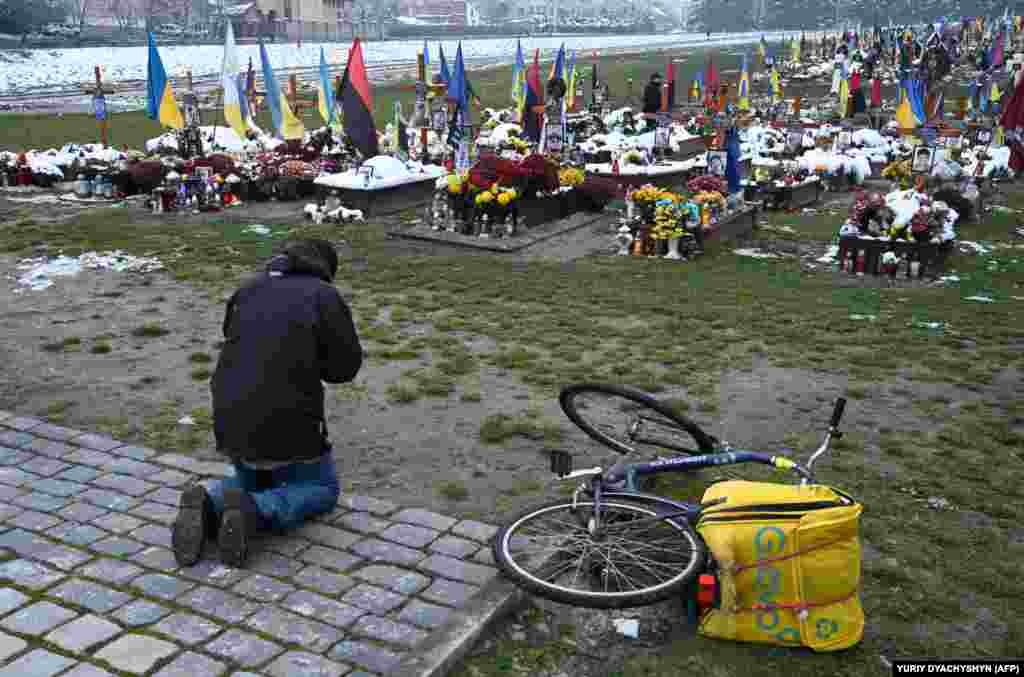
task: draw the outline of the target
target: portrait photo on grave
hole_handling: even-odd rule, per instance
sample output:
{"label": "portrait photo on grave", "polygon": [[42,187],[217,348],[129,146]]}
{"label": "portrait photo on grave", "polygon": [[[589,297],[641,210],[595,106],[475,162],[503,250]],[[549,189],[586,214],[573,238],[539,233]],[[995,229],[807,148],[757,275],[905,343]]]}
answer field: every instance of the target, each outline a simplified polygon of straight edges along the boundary
{"label": "portrait photo on grave", "polygon": [[918,147],[914,153],[911,169],[912,173],[927,173],[931,171],[935,149],[928,147]]}
{"label": "portrait photo on grave", "polygon": [[707,174],[715,176],[725,176],[726,169],[727,155],[726,151],[709,151],[707,158]]}

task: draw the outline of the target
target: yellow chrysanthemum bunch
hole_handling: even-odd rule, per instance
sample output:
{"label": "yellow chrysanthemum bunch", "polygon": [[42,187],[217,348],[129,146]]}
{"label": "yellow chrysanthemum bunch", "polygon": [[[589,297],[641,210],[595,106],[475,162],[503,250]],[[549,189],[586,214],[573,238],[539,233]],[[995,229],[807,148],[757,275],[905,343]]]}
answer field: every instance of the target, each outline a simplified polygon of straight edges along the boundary
{"label": "yellow chrysanthemum bunch", "polygon": [[559,181],[561,186],[566,187],[576,187],[583,184],[585,180],[585,176],[583,171],[572,167],[563,169],[559,173]]}
{"label": "yellow chrysanthemum bunch", "polygon": [[661,205],[655,208],[655,225],[651,232],[651,236],[655,239],[660,240],[667,240],[675,238],[682,237],[686,234],[681,225],[681,219],[674,203],[673,205]]}
{"label": "yellow chrysanthemum bunch", "polygon": [[911,164],[910,160],[892,162],[884,168],[881,175],[885,178],[894,179],[902,179],[911,176]]}
{"label": "yellow chrysanthemum bunch", "polygon": [[692,201],[699,205],[707,204],[710,206],[719,206],[724,209],[727,205],[727,202],[724,196],[718,192],[701,192],[692,197]]}
{"label": "yellow chrysanthemum bunch", "polygon": [[664,199],[671,199],[676,202],[677,197],[673,193],[658,188],[651,184],[646,184],[632,193],[632,198],[635,203],[652,203]]}
{"label": "yellow chrysanthemum bunch", "polygon": [[516,189],[502,189],[497,196],[497,200],[500,206],[506,207],[519,197]]}
{"label": "yellow chrysanthemum bunch", "polygon": [[490,191],[481,191],[476,197],[474,202],[478,205],[485,205],[494,201],[495,197],[494,193]]}
{"label": "yellow chrysanthemum bunch", "polygon": [[451,194],[460,194],[463,190],[463,184],[462,179],[459,175],[454,174],[447,176],[448,189]]}

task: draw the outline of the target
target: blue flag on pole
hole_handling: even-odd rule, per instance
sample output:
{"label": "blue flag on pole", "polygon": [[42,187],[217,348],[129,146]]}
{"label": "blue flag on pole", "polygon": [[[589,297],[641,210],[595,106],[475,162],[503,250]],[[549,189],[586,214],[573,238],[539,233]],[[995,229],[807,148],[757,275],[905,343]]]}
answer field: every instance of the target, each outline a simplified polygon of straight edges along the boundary
{"label": "blue flag on pole", "polygon": [[451,81],[451,75],[443,51],[443,45],[439,45],[440,74],[441,79],[446,85]]}
{"label": "blue flag on pole", "polygon": [[461,44],[460,42],[457,51],[454,76],[450,79],[448,87],[448,98],[455,101],[459,110],[468,111],[468,92]]}

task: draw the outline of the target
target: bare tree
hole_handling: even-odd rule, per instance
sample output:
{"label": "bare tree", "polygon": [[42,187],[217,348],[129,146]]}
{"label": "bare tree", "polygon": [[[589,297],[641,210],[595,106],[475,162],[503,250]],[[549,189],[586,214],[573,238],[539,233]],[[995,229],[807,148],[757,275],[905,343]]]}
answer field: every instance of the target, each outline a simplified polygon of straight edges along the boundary
{"label": "bare tree", "polygon": [[119,28],[123,32],[127,32],[134,24],[136,17],[136,4],[135,0],[110,0],[110,8]]}
{"label": "bare tree", "polygon": [[84,30],[86,19],[92,6],[92,0],[70,0],[69,4],[71,16],[78,27],[79,35],[79,39]]}

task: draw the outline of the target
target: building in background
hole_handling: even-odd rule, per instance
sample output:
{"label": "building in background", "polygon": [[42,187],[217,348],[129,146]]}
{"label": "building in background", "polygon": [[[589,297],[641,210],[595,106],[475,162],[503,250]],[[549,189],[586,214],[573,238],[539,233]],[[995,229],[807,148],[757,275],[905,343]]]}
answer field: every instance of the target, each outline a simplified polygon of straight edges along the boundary
{"label": "building in background", "polygon": [[398,20],[404,23],[418,23],[436,25],[465,26],[471,24],[469,15],[473,10],[465,0],[399,0],[398,7]]}

